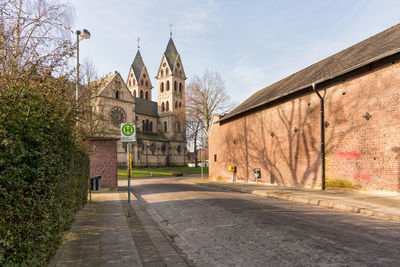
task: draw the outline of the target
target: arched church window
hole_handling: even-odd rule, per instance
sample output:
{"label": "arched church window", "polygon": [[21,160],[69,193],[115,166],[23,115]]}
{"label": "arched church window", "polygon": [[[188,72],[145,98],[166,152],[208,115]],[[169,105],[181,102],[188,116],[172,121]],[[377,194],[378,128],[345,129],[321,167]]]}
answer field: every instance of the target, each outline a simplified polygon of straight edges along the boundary
{"label": "arched church window", "polygon": [[141,84],[143,87],[144,83],[143,78],[141,81]]}
{"label": "arched church window", "polygon": [[150,131],[149,130],[149,121],[147,118],[146,123],[146,132]]}
{"label": "arched church window", "polygon": [[166,86],[166,91],[169,91],[170,87],[170,83],[171,82],[167,81]]}
{"label": "arched church window", "polygon": [[140,93],[140,98],[143,99],[143,90],[141,90]]}
{"label": "arched church window", "polygon": [[135,80],[132,80],[132,84],[135,85]]}
{"label": "arched church window", "polygon": [[175,104],[175,108],[178,108],[178,102],[176,100]]}
{"label": "arched church window", "polygon": [[178,69],[180,67],[180,63],[178,61],[177,65]]}
{"label": "arched church window", "polygon": [[164,75],[164,70],[161,70],[161,77],[165,76]]}
{"label": "arched church window", "polygon": [[182,76],[182,71],[180,69],[179,74],[179,76],[183,77]]}
{"label": "arched church window", "polygon": [[145,99],[148,100],[148,92],[146,92],[145,95]]}
{"label": "arched church window", "polygon": [[146,79],[145,86],[148,87],[148,81]]}
{"label": "arched church window", "polygon": [[177,81],[175,81],[174,84],[174,91],[177,91]]}
{"label": "arched church window", "polygon": [[180,145],[178,146],[177,147],[177,151],[180,156],[181,152],[182,149]]}
{"label": "arched church window", "polygon": [[133,96],[136,97],[137,95],[136,94],[136,90],[133,91]]}
{"label": "arched church window", "polygon": [[146,74],[143,74],[143,77],[146,78]]}
{"label": "arched church window", "polygon": [[168,122],[164,121],[164,132],[167,132],[167,123]]}
{"label": "arched church window", "polygon": [[115,98],[118,99],[119,99],[120,95],[120,92],[117,90],[115,93]]}
{"label": "arched church window", "polygon": [[150,132],[153,132],[153,124],[151,120],[150,123]]}
{"label": "arched church window", "polygon": [[164,91],[164,84],[162,81],[161,83],[160,90],[162,94]]}
{"label": "arched church window", "polygon": [[182,91],[182,87],[183,87],[182,83],[179,83],[179,90],[180,94]]}
{"label": "arched church window", "polygon": [[170,102],[166,101],[166,111],[169,111],[169,103]]}
{"label": "arched church window", "polygon": [[131,80],[129,80],[129,88],[131,85]]}
{"label": "arched church window", "polygon": [[145,120],[142,120],[142,130],[144,133],[145,129]]}
{"label": "arched church window", "polygon": [[163,101],[161,107],[162,112],[166,111],[165,110],[165,105]]}
{"label": "arched church window", "polygon": [[170,74],[169,73],[169,69],[167,68],[166,68],[166,75]]}
{"label": "arched church window", "polygon": [[155,151],[155,144],[154,143],[150,145],[150,150],[153,155]]}
{"label": "arched church window", "polygon": [[161,147],[162,154],[164,155],[166,150],[166,146],[164,143]]}
{"label": "arched church window", "polygon": [[183,103],[179,102],[179,108],[181,108],[182,104]]}

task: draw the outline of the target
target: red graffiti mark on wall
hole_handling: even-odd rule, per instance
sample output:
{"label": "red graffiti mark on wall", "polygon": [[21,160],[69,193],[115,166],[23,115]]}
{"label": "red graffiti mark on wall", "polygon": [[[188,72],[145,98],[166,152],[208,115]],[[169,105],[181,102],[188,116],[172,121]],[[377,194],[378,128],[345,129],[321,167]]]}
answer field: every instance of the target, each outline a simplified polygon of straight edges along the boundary
{"label": "red graffiti mark on wall", "polygon": [[336,153],[336,160],[351,160],[359,158],[360,154],[360,152],[356,151],[351,151],[347,152],[343,151],[339,151],[337,152]]}
{"label": "red graffiti mark on wall", "polygon": [[360,179],[366,182],[369,182],[370,180],[370,176],[372,176],[368,173],[360,174],[362,173],[357,173],[353,175],[353,179],[356,181],[360,181]]}

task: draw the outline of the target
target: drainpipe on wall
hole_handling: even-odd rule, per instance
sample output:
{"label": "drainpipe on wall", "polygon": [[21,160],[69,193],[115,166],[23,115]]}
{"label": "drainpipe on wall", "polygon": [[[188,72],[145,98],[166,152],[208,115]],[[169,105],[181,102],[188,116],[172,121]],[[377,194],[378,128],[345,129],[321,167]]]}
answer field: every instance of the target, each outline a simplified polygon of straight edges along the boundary
{"label": "drainpipe on wall", "polygon": [[320,99],[320,104],[321,124],[321,149],[322,169],[322,176],[321,189],[324,190],[325,190],[325,132],[324,121],[325,123],[324,116],[324,97],[322,97],[320,93],[316,90],[316,88],[315,84],[312,84],[312,87],[314,91],[318,96]]}

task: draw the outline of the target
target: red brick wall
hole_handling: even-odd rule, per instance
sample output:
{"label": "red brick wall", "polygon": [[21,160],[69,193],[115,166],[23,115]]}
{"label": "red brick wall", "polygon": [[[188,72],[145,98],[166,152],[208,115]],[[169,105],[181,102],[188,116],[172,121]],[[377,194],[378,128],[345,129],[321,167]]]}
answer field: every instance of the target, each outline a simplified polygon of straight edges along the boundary
{"label": "red brick wall", "polygon": [[90,177],[101,175],[101,188],[117,188],[118,184],[117,179],[117,141],[113,140],[90,140]]}
{"label": "red brick wall", "polygon": [[[325,99],[325,119],[328,123],[326,130],[326,177],[349,179],[367,189],[378,190],[399,191],[400,185],[400,64],[388,64],[327,87]],[[320,103],[318,97],[312,93],[248,115],[221,125],[213,124],[209,138],[210,177],[222,176],[230,179],[232,175],[227,169],[229,164],[236,164],[238,169],[237,178],[243,180],[254,180],[253,168],[261,168],[263,182],[271,182],[288,185],[298,184],[303,185],[320,185],[321,178],[320,151]],[[213,161],[216,154],[218,161]]]}

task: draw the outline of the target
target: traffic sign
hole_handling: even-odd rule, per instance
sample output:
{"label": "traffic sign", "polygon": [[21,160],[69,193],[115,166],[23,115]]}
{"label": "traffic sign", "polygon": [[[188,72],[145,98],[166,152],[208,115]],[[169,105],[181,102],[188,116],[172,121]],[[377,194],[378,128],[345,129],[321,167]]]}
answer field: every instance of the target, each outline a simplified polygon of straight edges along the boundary
{"label": "traffic sign", "polygon": [[130,123],[122,123],[121,126],[121,141],[124,142],[135,142],[136,140],[136,132],[135,125]]}

